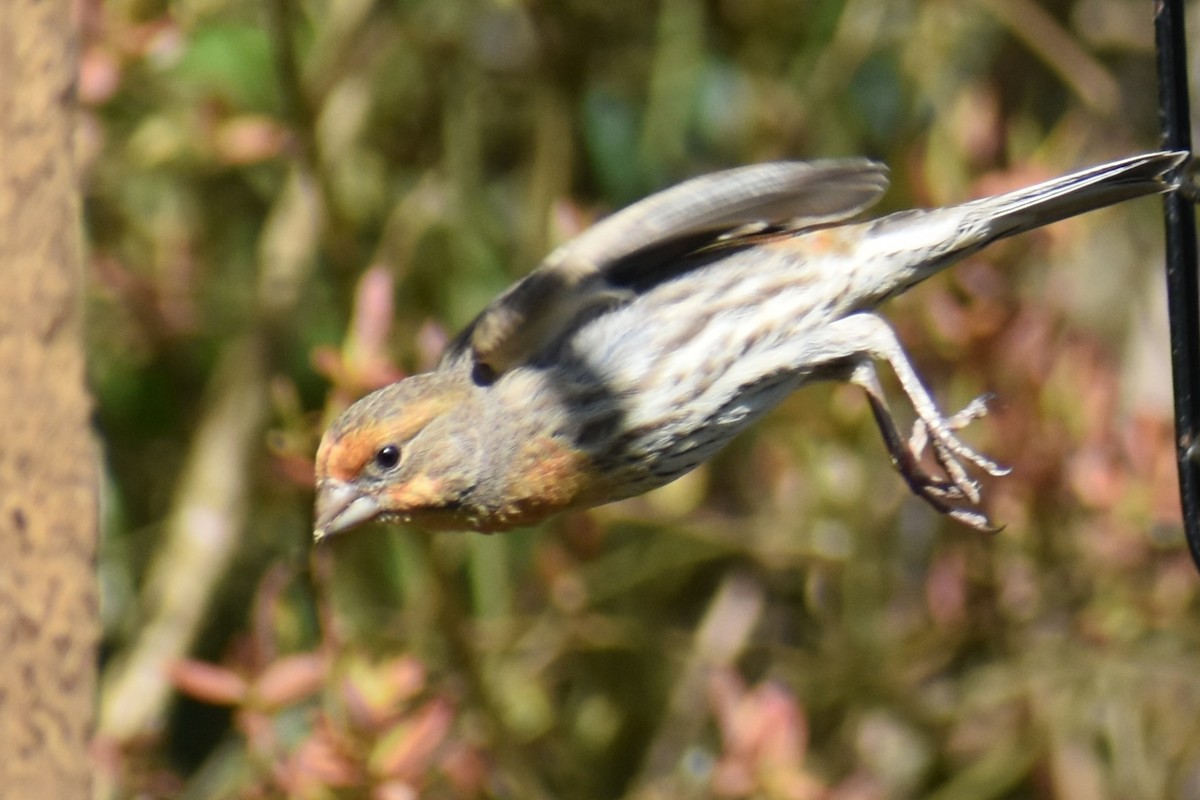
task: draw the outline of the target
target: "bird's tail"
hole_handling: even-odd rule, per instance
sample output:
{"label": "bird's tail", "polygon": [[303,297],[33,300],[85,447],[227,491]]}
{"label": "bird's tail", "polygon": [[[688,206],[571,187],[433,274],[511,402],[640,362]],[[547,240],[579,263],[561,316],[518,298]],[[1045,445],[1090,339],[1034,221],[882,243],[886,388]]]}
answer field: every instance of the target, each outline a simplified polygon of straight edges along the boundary
{"label": "bird's tail", "polygon": [[1167,177],[1189,154],[1179,151],[1164,151],[1135,156],[1091,168],[1006,194],[967,203],[958,207],[970,215],[979,217],[979,230],[987,242],[1141,196],[1166,192],[1175,186]]}
{"label": "bird's tail", "polygon": [[897,293],[996,240],[1137,197],[1170,191],[1178,186],[1175,170],[1189,155],[1181,151],[1163,151],[1135,156],[1101,165],[1026,188],[941,209],[906,211],[884,217],[871,224],[863,244],[870,255],[889,255],[896,268],[872,293],[877,301]]}

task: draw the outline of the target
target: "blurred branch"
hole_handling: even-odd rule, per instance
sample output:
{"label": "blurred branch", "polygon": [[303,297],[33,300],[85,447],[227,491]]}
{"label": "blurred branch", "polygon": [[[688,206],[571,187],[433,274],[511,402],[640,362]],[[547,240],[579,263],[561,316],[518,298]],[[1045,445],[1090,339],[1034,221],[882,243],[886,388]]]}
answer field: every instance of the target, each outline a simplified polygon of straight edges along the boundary
{"label": "blurred branch", "polygon": [[812,116],[814,125],[823,121],[819,110],[837,103],[858,69],[878,47],[884,30],[887,7],[872,0],[847,0],[841,11],[833,37],[819,52],[803,79],[799,106]]}
{"label": "blurred branch", "polygon": [[763,614],[766,600],[762,586],[750,575],[741,571],[728,574],[716,592],[697,630],[688,660],[681,673],[662,724],[649,748],[639,776],[633,783],[629,796],[643,800],[655,800],[685,796],[689,787],[677,778],[684,754],[698,739],[708,715],[707,691],[709,674],[715,669],[730,668],[741,653]]}
{"label": "blurred branch", "polygon": [[226,572],[245,524],[254,463],[266,408],[265,364],[261,345],[252,339],[240,339],[228,345],[210,382],[208,407],[197,429],[165,532],[164,542],[154,555],[141,604],[149,616],[132,651],[108,671],[100,700],[99,736],[121,743],[157,731],[172,690],[167,667],[186,654],[207,611],[214,588]]}
{"label": "blurred branch", "polygon": [[521,214],[515,263],[520,270],[537,263],[557,242],[550,241],[549,229],[554,203],[569,193],[573,165],[575,158],[568,101],[551,86],[538,86],[535,101],[535,122],[532,154],[526,194],[521,204]]}
{"label": "blurred branch", "polygon": [[981,6],[991,14],[1043,61],[1093,110],[1106,115],[1114,113],[1117,109],[1120,98],[1119,86],[1109,71],[1080,46],[1074,36],[1060,25],[1042,6],[1030,0],[978,0]]}
{"label": "blurred branch", "polygon": [[265,223],[258,242],[259,282],[257,289],[257,306],[269,327],[292,320],[304,284],[311,276],[323,209],[321,192],[309,170],[296,165],[292,170]]}
{"label": "blurred branch", "polygon": [[641,144],[642,167],[652,171],[663,170],[668,174],[685,161],[690,116],[703,55],[704,13],[701,5],[687,0],[668,0],[661,4],[657,25],[654,58],[650,74],[643,136]]}
{"label": "blurred branch", "polygon": [[[297,23],[293,0],[272,0],[269,4],[278,82],[284,108],[299,150],[295,163],[299,171],[299,182],[313,186],[311,198],[315,203],[315,222],[325,222],[320,229],[324,234],[330,258],[339,275],[349,275],[362,261],[353,233],[354,227],[338,207],[323,160],[317,135],[317,120],[321,111],[305,90],[294,42],[294,30]],[[347,284],[342,280],[340,288],[347,289]]]}
{"label": "blurred branch", "polygon": [[301,152],[301,160],[311,166],[315,164],[316,148],[314,135],[316,116],[304,90],[292,33],[296,23],[292,0],[271,0],[269,7],[273,36],[275,61],[279,79],[279,87],[285,115],[292,124]]}

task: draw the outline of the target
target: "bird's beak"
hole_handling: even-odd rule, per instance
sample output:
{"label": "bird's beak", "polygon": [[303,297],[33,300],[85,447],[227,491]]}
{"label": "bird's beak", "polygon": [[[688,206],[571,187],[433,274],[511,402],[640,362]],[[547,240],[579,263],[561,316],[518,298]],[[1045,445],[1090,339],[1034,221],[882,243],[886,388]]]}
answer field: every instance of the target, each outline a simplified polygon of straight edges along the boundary
{"label": "bird's beak", "polygon": [[314,540],[318,542],[330,535],[343,532],[374,518],[380,512],[380,504],[374,497],[363,494],[352,484],[328,478],[318,484],[315,508],[316,518],[314,532]]}

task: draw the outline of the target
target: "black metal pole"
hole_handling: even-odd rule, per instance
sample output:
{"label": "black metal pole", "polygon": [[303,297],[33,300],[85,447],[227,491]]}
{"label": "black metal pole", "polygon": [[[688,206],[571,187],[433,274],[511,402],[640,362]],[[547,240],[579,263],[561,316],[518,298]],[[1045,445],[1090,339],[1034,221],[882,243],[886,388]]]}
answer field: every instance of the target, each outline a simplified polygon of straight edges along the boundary
{"label": "black metal pole", "polygon": [[[1200,285],[1197,278],[1198,254],[1193,202],[1181,192],[1165,195],[1166,261],[1176,433],[1176,449],[1185,536],[1194,562],[1200,570],[1200,444],[1197,427],[1200,422]],[[1155,24],[1161,124],[1165,149],[1192,151],[1183,0],[1155,0]]]}

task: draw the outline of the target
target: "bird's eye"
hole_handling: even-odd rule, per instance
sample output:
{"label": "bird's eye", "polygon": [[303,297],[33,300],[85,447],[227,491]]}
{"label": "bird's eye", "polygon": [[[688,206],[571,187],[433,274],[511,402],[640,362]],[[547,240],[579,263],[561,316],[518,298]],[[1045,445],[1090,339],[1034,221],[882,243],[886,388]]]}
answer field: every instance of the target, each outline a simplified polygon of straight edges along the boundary
{"label": "bird's eye", "polygon": [[374,464],[379,468],[386,471],[394,469],[399,464],[401,454],[399,446],[389,444],[380,448],[374,455]]}

